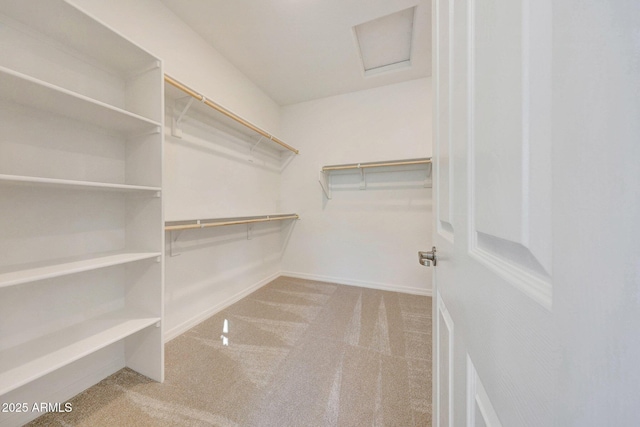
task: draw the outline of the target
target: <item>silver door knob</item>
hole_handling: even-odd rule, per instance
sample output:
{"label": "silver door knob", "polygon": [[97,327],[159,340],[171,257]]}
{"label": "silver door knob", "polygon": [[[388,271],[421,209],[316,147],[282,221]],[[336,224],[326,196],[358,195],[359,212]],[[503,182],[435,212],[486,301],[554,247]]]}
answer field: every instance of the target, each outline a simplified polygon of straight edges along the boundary
{"label": "silver door knob", "polygon": [[436,249],[435,245],[433,248],[432,246],[432,251],[419,251],[418,253],[419,259],[419,263],[424,266],[430,266],[430,263],[432,260],[434,268],[437,264]]}

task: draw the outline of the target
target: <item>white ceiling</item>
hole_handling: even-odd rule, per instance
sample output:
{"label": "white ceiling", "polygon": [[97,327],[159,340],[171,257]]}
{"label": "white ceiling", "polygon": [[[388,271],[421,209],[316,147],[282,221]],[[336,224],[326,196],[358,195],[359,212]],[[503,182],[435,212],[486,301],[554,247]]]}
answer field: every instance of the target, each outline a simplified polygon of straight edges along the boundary
{"label": "white ceiling", "polygon": [[[284,105],[431,76],[431,0],[177,0],[160,0],[279,104]],[[357,25],[416,5],[411,66],[372,75],[365,76],[353,27]]]}

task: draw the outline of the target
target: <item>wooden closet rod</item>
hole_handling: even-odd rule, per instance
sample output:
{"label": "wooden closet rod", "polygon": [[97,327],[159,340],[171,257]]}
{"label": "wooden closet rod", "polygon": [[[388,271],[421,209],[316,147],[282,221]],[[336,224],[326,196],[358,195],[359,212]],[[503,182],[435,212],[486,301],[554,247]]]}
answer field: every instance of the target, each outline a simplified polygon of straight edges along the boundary
{"label": "wooden closet rod", "polygon": [[270,134],[247,121],[239,116],[219,105],[211,101],[204,96],[191,89],[173,78],[165,74],[164,78],[166,82],[179,89],[210,107],[250,129],[266,138],[295,153],[295,154],[299,154],[300,151],[290,146],[278,138]]}
{"label": "wooden closet rod", "polygon": [[371,168],[375,167],[396,166],[400,166],[422,164],[431,164],[431,158],[426,158],[424,159],[405,160],[397,161],[366,163],[340,165],[326,166],[321,169],[324,171],[339,170],[352,169]]}
{"label": "wooden closet rod", "polygon": [[190,224],[166,226],[164,231],[169,231],[204,228],[245,224],[274,221],[292,219],[299,219],[299,215],[293,214],[294,215],[274,216],[275,217],[268,216],[260,218],[216,222],[204,223],[199,220],[197,224]]}

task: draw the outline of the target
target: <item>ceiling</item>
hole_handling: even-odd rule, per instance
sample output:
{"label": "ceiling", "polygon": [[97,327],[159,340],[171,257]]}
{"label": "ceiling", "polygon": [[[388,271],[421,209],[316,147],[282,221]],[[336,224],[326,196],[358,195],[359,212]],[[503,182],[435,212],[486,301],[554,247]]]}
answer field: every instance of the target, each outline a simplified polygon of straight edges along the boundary
{"label": "ceiling", "polygon": [[[431,75],[431,0],[179,0],[160,0],[281,106],[334,95],[406,81]],[[416,6],[410,66],[365,75],[357,41],[352,27],[415,6]],[[389,48],[382,41],[379,49]]]}

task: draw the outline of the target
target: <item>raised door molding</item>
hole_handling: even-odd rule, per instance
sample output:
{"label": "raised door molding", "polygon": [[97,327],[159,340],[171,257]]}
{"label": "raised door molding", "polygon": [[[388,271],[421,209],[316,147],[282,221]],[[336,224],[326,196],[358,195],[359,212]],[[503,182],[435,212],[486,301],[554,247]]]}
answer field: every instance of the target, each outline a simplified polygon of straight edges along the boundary
{"label": "raised door molding", "polygon": [[[551,118],[550,51],[550,6],[548,1],[532,2],[525,0],[472,0],[469,4],[469,104],[471,108],[469,126],[469,160],[470,254],[534,300],[550,310],[552,302],[551,281],[552,274],[551,213],[546,207],[551,199],[551,152],[550,129]],[[520,162],[506,161],[518,157]]]}
{"label": "raised door molding", "polygon": [[453,321],[449,313],[439,292],[437,292],[436,346],[434,355],[436,368],[434,372],[436,376],[435,395],[435,413],[436,427],[450,427],[454,425],[454,347],[454,326]]}
{"label": "raised door molding", "polygon": [[453,243],[454,229],[452,214],[453,194],[453,164],[452,129],[452,103],[451,82],[454,74],[453,53],[453,12],[454,0],[438,0],[435,4],[435,10],[436,18],[433,24],[437,27],[434,32],[435,45],[442,47],[434,50],[438,56],[435,60],[436,67],[435,72],[435,109],[437,113],[434,124],[434,136],[435,178],[438,182],[434,196],[436,200],[436,232],[449,241]]}

